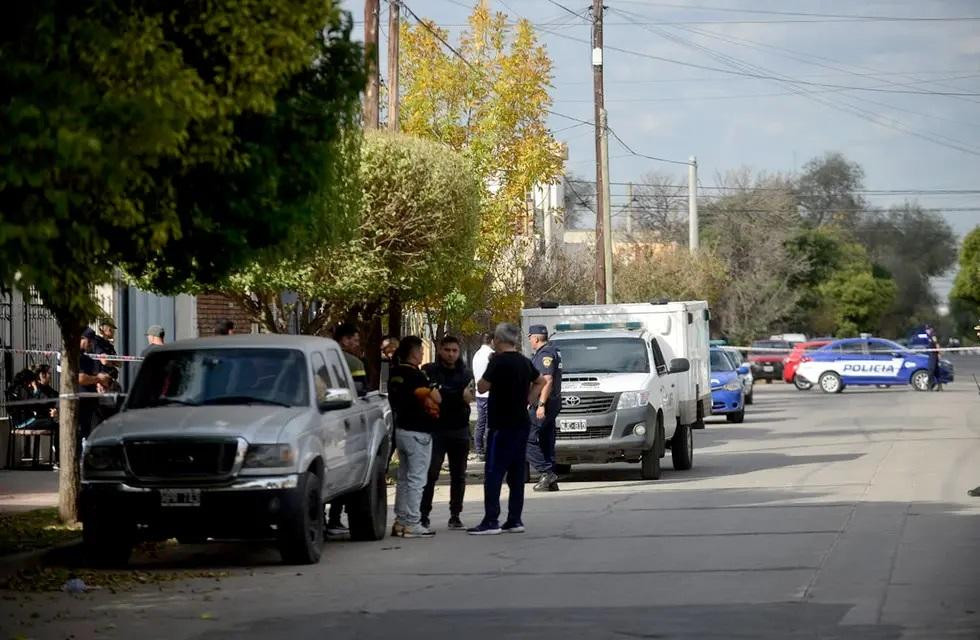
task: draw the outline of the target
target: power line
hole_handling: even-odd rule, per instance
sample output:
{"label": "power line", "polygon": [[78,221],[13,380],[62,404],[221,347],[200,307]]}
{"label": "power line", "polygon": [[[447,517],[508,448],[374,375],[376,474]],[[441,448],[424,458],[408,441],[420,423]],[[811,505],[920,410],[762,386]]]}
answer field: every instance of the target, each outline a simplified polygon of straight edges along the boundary
{"label": "power line", "polygon": [[[980,189],[911,189],[857,189],[852,192],[858,195],[975,195],[980,194]],[[777,188],[773,187],[749,186],[701,185],[699,189],[743,192],[764,191],[787,192],[788,189]],[[653,183],[634,181],[630,182],[609,182],[613,186],[627,186],[631,184],[635,186],[664,187],[673,188],[686,188],[688,185],[678,184]],[[578,183],[591,183],[587,180],[574,179],[567,180]]]}
{"label": "power line", "polygon": [[577,13],[572,10],[564,5],[560,3],[555,0],[547,0],[548,2],[557,7],[577,18],[585,19],[583,15],[584,11]]}
{"label": "power line", "polygon": [[811,17],[869,21],[961,21],[980,20],[980,17],[967,16],[955,17],[922,17],[845,14],[800,12],[769,10],[698,5],[689,5],[655,2],[638,2],[634,0],[620,0],[624,4],[640,4],[644,6],[656,6],[689,10],[715,11],[733,13],[741,13],[803,17]]}
{"label": "power line", "polygon": [[633,155],[656,161],[679,165],[690,166],[692,163],[685,161],[680,161],[652,156],[637,152],[630,147],[612,128],[607,126],[608,132],[612,134],[615,139],[629,152]]}

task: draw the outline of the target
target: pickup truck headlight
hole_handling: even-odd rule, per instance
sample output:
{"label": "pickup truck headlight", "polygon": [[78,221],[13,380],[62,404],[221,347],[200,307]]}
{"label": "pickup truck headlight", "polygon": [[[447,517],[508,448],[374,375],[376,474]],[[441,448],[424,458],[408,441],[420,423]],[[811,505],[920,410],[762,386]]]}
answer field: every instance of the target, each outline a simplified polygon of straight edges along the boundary
{"label": "pickup truck headlight", "polygon": [[123,469],[122,445],[89,446],[84,457],[84,466],[87,471],[97,472],[110,471],[118,471]]}
{"label": "pickup truck headlight", "polygon": [[729,391],[736,391],[742,388],[742,384],[740,379],[736,378],[731,381],[727,383],[723,386],[723,389]]}
{"label": "pickup truck headlight", "polygon": [[276,467],[284,467],[292,465],[294,458],[293,452],[290,446],[285,444],[259,445],[254,444],[249,446],[245,457],[244,466],[251,468]]}
{"label": "pickup truck headlight", "polygon": [[645,391],[628,391],[621,394],[617,407],[617,410],[628,409],[645,406],[649,400],[649,393]]}

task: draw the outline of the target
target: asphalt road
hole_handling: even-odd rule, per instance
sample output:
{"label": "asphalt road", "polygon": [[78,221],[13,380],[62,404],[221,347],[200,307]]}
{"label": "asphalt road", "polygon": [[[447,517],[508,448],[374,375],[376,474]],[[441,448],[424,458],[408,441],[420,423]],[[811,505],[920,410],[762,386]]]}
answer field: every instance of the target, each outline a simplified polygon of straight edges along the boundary
{"label": "asphalt road", "polygon": [[[124,593],[55,594],[0,601],[1,635],[35,638],[150,638],[218,640],[244,638],[469,638],[980,638],[980,500],[966,493],[980,484],[980,396],[969,375],[980,372],[980,356],[957,358],[959,381],[943,393],[850,389],[837,396],[798,392],[784,385],[760,385],[742,426],[714,420],[696,436],[695,469],[674,473],[668,461],[661,481],[640,481],[638,466],[590,466],[575,469],[558,493],[529,495],[525,517],[527,534],[477,538],[441,529],[435,539],[328,544],[321,565],[301,568],[278,566],[276,553],[260,549],[189,547],[138,562],[145,568],[201,567],[232,570],[231,578],[176,583]],[[481,491],[471,486],[463,519],[473,525],[479,519]],[[441,526],[447,516],[443,487],[434,521]]]}

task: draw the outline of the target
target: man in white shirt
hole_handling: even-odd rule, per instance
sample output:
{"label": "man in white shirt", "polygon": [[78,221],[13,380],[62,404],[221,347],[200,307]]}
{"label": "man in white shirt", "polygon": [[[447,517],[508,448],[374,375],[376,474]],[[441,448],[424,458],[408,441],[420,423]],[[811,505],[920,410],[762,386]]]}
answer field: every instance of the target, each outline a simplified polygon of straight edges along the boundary
{"label": "man in white shirt", "polygon": [[[486,453],[487,407],[489,392],[481,393],[477,392],[476,396],[477,410],[477,421],[474,435],[475,453],[479,460],[484,461]],[[493,340],[493,335],[489,333],[482,333],[481,338],[482,345],[474,355],[472,361],[472,369],[475,380],[480,380],[488,367],[490,358],[494,351],[492,346]]]}

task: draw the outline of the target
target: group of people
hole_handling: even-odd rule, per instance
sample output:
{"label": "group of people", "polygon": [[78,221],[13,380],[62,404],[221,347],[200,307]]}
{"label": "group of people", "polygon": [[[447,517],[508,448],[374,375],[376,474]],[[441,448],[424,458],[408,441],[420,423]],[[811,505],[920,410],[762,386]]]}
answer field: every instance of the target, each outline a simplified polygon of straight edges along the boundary
{"label": "group of people", "polygon": [[[482,345],[474,356],[472,371],[463,361],[460,339],[450,335],[439,340],[435,361],[424,365],[423,340],[416,336],[385,340],[383,357],[388,359],[387,393],[393,413],[398,464],[393,537],[424,538],[435,536],[430,520],[435,486],[447,457],[450,477],[449,530],[465,530],[473,536],[523,532],[524,488],[529,464],[540,474],[535,491],[558,491],[557,476],[554,471],[555,421],[560,406],[561,354],[547,341],[547,328],[540,326],[531,327],[528,336],[535,353],[532,361],[520,353],[521,329],[509,323],[501,323],[492,334],[482,336]],[[471,456],[470,407],[475,399],[477,407],[477,427],[473,438],[477,456],[485,461],[484,514],[479,524],[467,529],[461,520],[466,484],[467,463]],[[353,351],[355,341],[346,327],[336,335],[353,373],[361,361]],[[343,532],[339,509],[331,507],[327,533]],[[505,480],[510,491],[506,518],[501,522],[500,494]]]}

